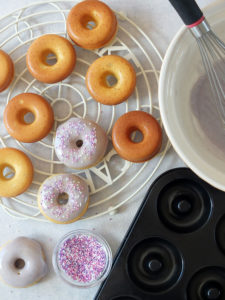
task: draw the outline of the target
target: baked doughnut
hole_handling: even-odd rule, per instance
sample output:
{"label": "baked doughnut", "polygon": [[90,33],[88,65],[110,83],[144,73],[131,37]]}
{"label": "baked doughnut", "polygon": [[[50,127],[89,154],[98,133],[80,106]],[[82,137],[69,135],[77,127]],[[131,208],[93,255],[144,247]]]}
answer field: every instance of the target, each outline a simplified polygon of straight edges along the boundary
{"label": "baked doughnut", "polygon": [[[31,143],[36,142],[40,140],[46,136],[50,131],[53,125],[54,121],[54,114],[52,109],[50,105],[44,98],[39,95],[31,93],[24,93],[16,96],[10,100],[5,109],[4,114],[4,123],[7,130],[10,135],[14,138],[22,142],[27,143]],[[34,121],[31,123],[25,123],[24,116],[28,113],[32,113],[34,116]]]}
{"label": "baked doughnut", "polygon": [[[76,60],[76,53],[74,48],[70,42],[63,37],[53,34],[47,34],[40,37],[33,42],[29,48],[27,53],[26,60],[27,67],[32,76],[38,80],[45,83],[55,83],[63,80],[71,74],[75,66]],[[55,54],[57,61],[54,65],[47,64],[47,59],[49,54]]]}
{"label": "baked doughnut", "polygon": [[[32,182],[33,176],[33,166],[30,160],[25,153],[17,149],[13,148],[1,148],[0,151],[0,196],[5,197],[13,197],[18,195],[26,191]],[[5,168],[7,167],[14,171],[14,176],[10,178],[6,178],[3,173]]]}
{"label": "baked doughnut", "polygon": [[[93,62],[89,68],[86,75],[86,85],[89,92],[94,99],[99,102],[106,105],[113,105],[118,104],[124,101],[133,93],[136,83],[136,74],[131,64],[125,59],[119,56],[115,55],[109,55],[99,58]],[[112,76],[116,78],[117,82],[112,86],[108,84],[107,80],[108,76]]]}
{"label": "baked doughnut", "polygon": [[36,283],[42,279],[47,273],[48,268],[47,267],[42,249],[39,243],[35,240],[24,237],[20,237],[8,242],[0,248],[0,278],[7,284],[13,287],[22,288],[30,286]]}
{"label": "baked doughnut", "polygon": [[71,118],[66,122],[59,126],[56,132],[55,145],[55,151],[57,156],[59,160],[69,167],[75,169],[85,169],[97,164],[103,157],[105,153],[107,148],[108,140],[107,136],[104,130],[97,124],[92,121],[87,120],[78,118]]}
{"label": "baked doughnut", "polygon": [[0,92],[1,92],[8,88],[14,77],[14,65],[12,60],[8,54],[1,50],[0,51],[0,71],[1,69],[0,76]]}
{"label": "baked doughnut", "polygon": [[115,36],[117,32],[117,20],[115,15],[111,9],[104,3],[100,1],[94,0],[87,0],[82,2],[81,2],[74,6],[69,13],[67,20],[67,31],[71,39],[79,46],[86,49],[97,49],[111,43]]}
{"label": "baked doughnut", "polygon": [[[131,111],[121,116],[116,122],[113,127],[112,132],[112,139],[113,145],[118,154],[123,158],[129,161],[137,163],[140,162],[144,162],[152,158],[160,149],[162,141],[162,131],[160,126],[156,119],[148,113],[141,111]],[[142,141],[135,143],[131,138],[131,134],[136,131],[140,131],[142,133],[143,137]]]}
{"label": "baked doughnut", "polygon": [[88,187],[85,181],[79,177],[73,174],[57,174],[59,175],[54,175],[46,179],[41,186],[38,193],[38,205],[41,212],[46,218],[55,223],[62,224],[66,224],[74,222],[80,218],[86,211],[88,207],[89,199],[89,192]]}

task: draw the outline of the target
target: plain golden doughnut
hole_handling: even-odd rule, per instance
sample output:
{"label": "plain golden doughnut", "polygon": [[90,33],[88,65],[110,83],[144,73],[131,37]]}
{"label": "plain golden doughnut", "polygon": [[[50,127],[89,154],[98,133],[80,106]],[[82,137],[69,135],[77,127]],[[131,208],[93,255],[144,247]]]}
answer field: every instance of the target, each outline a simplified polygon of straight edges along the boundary
{"label": "plain golden doughnut", "polygon": [[[0,151],[0,196],[5,197],[13,197],[21,194],[26,191],[32,182],[33,176],[33,166],[29,158],[21,151],[17,149],[11,148],[1,148]],[[12,178],[6,178],[3,174],[3,170],[7,167],[13,170],[15,174]]]}
{"label": "plain golden doughnut", "polygon": [[[63,80],[71,74],[75,66],[76,60],[76,53],[74,48],[72,44],[66,38],[53,34],[47,34],[40,37],[33,42],[29,48],[27,54],[26,59],[27,67],[30,73],[38,80],[45,83],[55,83]],[[47,64],[47,59],[49,54],[54,54],[57,60],[55,64],[51,65]]]}
{"label": "plain golden doughnut", "polygon": [[[53,125],[54,121],[54,114],[52,109],[50,105],[44,98],[39,95],[31,93],[24,93],[16,96],[10,100],[5,109],[4,114],[4,123],[7,130],[10,135],[14,138],[22,142],[27,143],[31,143],[36,142],[42,139],[47,136],[51,129]],[[25,122],[24,117],[28,113],[32,113],[34,117],[34,121],[30,124]]]}
{"label": "plain golden doughnut", "polygon": [[[86,49],[97,49],[106,45],[110,43],[114,38],[117,32],[117,20],[115,15],[111,9],[104,3],[100,1],[94,0],[87,0],[79,3],[72,8],[68,16],[67,21],[67,31],[71,39],[79,46]],[[93,26],[91,26],[91,21]]]}
{"label": "plain golden doughnut", "polygon": [[8,88],[14,77],[14,64],[13,64],[12,60],[8,54],[1,50],[0,51],[0,92],[1,92]]}
{"label": "plain golden doughnut", "polygon": [[[162,141],[162,131],[160,126],[158,122],[154,117],[147,113],[142,111],[130,111],[119,118],[116,122],[113,127],[112,134],[112,139],[113,145],[118,154],[123,158],[129,161],[138,163],[139,162],[144,162],[150,159],[157,154],[160,149]],[[142,133],[143,137],[142,141],[135,143],[131,138],[131,134],[136,131],[140,131]]]}
{"label": "plain golden doughnut", "polygon": [[[89,92],[94,99],[99,102],[106,105],[113,105],[118,104],[128,99],[129,96],[133,93],[136,83],[136,75],[135,71],[130,62],[123,58],[119,56],[115,55],[107,55],[99,58],[92,63],[87,72],[86,77],[86,85]],[[107,78],[108,76],[112,76],[116,78],[117,82],[112,86],[108,85]]]}

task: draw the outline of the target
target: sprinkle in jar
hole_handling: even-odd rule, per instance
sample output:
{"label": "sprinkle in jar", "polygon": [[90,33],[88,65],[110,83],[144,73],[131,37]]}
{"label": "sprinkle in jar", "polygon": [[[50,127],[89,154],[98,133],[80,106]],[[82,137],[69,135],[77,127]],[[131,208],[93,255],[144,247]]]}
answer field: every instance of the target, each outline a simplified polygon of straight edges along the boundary
{"label": "sprinkle in jar", "polygon": [[78,287],[90,287],[99,283],[105,279],[110,271],[112,263],[112,255],[111,250],[107,242],[102,237],[87,230],[75,230],[64,236],[59,242],[55,248],[53,255],[53,265],[56,272],[58,274],[66,281]]}

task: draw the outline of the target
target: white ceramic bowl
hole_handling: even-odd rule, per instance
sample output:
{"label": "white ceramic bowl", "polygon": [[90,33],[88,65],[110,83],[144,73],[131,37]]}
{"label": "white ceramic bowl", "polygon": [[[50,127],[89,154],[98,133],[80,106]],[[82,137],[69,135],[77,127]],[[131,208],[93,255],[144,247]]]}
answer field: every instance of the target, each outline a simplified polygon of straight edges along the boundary
{"label": "white ceramic bowl", "polygon": [[[214,100],[212,96],[202,63],[201,58],[196,41],[189,31],[184,26],[174,38],[169,47],[165,57],[161,71],[159,86],[159,101],[161,114],[164,126],[170,140],[177,153],[183,160],[197,175],[210,184],[220,189],[225,191],[225,130],[222,128],[218,118]],[[208,8],[205,14],[214,31],[225,41],[225,3],[222,1]]]}

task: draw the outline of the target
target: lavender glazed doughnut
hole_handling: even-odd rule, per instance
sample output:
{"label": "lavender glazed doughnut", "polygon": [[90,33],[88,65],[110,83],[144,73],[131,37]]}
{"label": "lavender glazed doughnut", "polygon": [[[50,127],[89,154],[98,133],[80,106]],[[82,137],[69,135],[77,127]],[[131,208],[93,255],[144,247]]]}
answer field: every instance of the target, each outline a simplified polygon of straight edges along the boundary
{"label": "lavender glazed doughnut", "polygon": [[46,179],[41,186],[38,193],[38,205],[41,212],[46,218],[55,223],[60,224],[66,224],[74,222],[84,215],[88,207],[89,199],[89,192],[88,187],[85,181],[79,177],[73,174],[57,174],[59,175],[54,175]]}
{"label": "lavender glazed doughnut", "polygon": [[56,132],[55,145],[55,151],[57,156],[59,160],[69,167],[75,169],[85,169],[97,164],[103,157],[105,153],[107,148],[108,140],[107,136],[105,132],[99,125],[92,121],[87,120],[78,118],[71,118],[66,122],[59,126]]}
{"label": "lavender glazed doughnut", "polygon": [[44,258],[44,254],[40,245],[37,241],[24,237],[19,237],[7,243],[0,248],[0,277],[4,283],[13,287],[21,288],[30,286],[36,283],[42,279],[47,273],[48,268]]}

